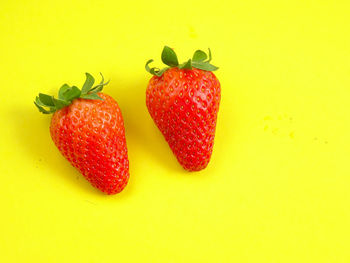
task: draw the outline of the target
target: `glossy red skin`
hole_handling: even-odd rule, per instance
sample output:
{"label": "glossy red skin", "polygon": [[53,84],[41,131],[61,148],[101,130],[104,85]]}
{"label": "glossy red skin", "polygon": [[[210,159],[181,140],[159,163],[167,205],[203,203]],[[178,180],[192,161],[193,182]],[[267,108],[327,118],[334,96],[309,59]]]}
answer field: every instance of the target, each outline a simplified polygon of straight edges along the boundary
{"label": "glossy red skin", "polygon": [[129,163],[128,159],[123,118],[119,107],[116,101],[106,94],[98,93],[103,100],[95,100],[77,99],[72,102],[72,104],[55,112],[52,118],[50,128],[51,137],[59,150],[68,161],[81,172],[88,181],[95,187],[107,194],[116,194],[123,190],[128,181],[129,175]]}
{"label": "glossy red skin", "polygon": [[146,102],[148,110],[155,123],[162,133],[180,164],[188,171],[198,171],[204,169],[209,163],[211,156],[213,147],[217,117],[221,96],[220,84],[215,75],[211,72],[193,68],[192,70],[184,69],[172,68],[165,71],[161,77],[153,76],[149,82],[146,92]]}

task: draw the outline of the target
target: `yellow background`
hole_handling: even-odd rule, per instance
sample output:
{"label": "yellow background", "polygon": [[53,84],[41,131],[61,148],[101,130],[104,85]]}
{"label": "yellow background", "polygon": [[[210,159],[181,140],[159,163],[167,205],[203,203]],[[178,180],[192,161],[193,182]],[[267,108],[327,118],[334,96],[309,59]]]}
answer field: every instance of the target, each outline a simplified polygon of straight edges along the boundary
{"label": "yellow background", "polygon": [[[1,205],[0,228],[0,262],[256,262],[326,262],[350,262],[350,171],[349,167],[350,147],[350,22],[348,1],[157,1],[3,1],[0,10],[0,74],[1,78],[0,181]],[[38,92],[55,93],[63,83],[82,85],[85,72],[90,72],[97,78],[100,71],[112,82],[104,90],[119,102],[125,121],[131,176],[127,188],[119,195],[107,196],[94,189],[58,152],[49,135],[50,116],[39,114],[32,101]],[[222,97],[213,156],[208,168],[199,173],[188,173],[181,168],[149,116],[145,104],[145,89],[150,76],[144,69],[145,61],[153,57],[160,66],[160,54],[164,44],[174,47],[182,61],[191,56],[194,50],[210,47],[213,53],[213,64],[220,67],[216,74],[222,84]]]}

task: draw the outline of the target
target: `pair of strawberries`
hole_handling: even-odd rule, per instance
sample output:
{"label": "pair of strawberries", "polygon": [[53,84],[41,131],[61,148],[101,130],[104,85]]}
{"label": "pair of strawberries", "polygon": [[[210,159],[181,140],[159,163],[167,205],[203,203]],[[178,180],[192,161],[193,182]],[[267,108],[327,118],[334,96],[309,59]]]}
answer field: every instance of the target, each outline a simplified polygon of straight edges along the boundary
{"label": "pair of strawberries", "polygon": [[[40,93],[36,98],[34,103],[41,113],[48,114],[53,113],[50,128],[51,137],[58,149],[69,162],[80,171],[93,186],[108,194],[116,194],[123,190],[129,180],[129,165],[122,113],[116,101],[108,95],[101,92],[106,84],[102,75],[102,81],[94,86],[94,78],[86,72],[86,80],[82,89],[65,84],[60,88],[57,98]],[[168,66],[162,69],[148,67],[153,60],[146,62],[146,70],[154,75],[150,80],[146,92],[146,102],[149,113],[165,138],[180,164],[188,171],[197,171],[205,168],[210,159],[213,147],[217,115],[221,96],[219,81],[212,72],[218,68],[210,64],[211,54],[209,49],[209,58],[205,52],[198,50],[194,53],[193,57],[184,63],[180,64],[174,51],[165,45],[162,54],[162,62]]]}

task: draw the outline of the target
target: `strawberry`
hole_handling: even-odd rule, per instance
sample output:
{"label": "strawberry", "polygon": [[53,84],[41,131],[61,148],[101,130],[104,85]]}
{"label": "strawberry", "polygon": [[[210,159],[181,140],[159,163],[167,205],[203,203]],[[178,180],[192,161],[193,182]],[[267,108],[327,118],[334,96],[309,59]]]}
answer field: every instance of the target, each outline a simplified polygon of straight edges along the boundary
{"label": "strawberry", "polygon": [[156,68],[150,68],[149,65],[153,60],[147,62],[145,67],[147,71],[154,75],[150,80],[146,92],[146,102],[149,113],[157,126],[164,136],[174,154],[181,165],[188,171],[198,171],[204,169],[208,164],[210,160],[212,152],[215,134],[216,124],[221,95],[220,84],[217,78],[211,71],[217,70],[218,68],[210,64],[211,58],[211,53],[209,48],[209,59],[205,52],[198,50],[194,53],[193,58],[179,65],[176,53],[170,48],[165,46],[161,56],[163,63],[169,66],[162,69]]}
{"label": "strawberry", "polygon": [[126,145],[124,124],[120,109],[116,101],[108,95],[100,92],[107,83],[104,83],[103,76],[101,83],[93,87],[95,79],[88,73],[86,73],[86,80],[81,90],[75,86],[63,85],[58,92],[58,98],[40,93],[36,98],[34,102],[40,112],[47,114],[54,113],[51,120],[50,131],[52,139],[59,150],[66,159],[83,174],[84,177],[95,187],[107,194],[115,194],[123,190],[128,181],[129,175],[129,164]]}

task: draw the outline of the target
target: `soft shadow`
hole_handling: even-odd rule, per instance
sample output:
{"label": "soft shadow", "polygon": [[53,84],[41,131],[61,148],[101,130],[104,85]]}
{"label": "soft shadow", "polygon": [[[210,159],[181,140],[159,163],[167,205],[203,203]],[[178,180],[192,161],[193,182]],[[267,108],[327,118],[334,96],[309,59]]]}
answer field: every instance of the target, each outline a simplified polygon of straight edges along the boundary
{"label": "soft shadow", "polygon": [[[227,169],[228,165],[233,167],[237,164],[235,160],[240,155],[239,148],[233,146],[239,143],[236,141],[240,139],[236,135],[236,130],[241,129],[241,122],[235,121],[242,119],[237,114],[241,111],[235,102],[238,97],[238,90],[246,90],[248,87],[243,86],[236,80],[232,82],[225,82],[223,79],[221,82],[221,97],[220,106],[218,114],[217,124],[214,144],[212,156],[212,160],[211,161],[206,169],[213,171],[217,169],[221,170],[223,169]],[[218,73],[218,78],[220,79],[222,73]]]}
{"label": "soft shadow", "polygon": [[146,106],[145,95],[148,80],[144,79],[136,79],[132,81],[125,82],[119,79],[118,76],[112,76],[110,84],[108,88],[106,88],[105,92],[111,95],[118,103],[122,111],[126,132],[126,137],[128,148],[131,170],[136,169],[142,171],[141,167],[138,169],[137,164],[134,162],[140,154],[145,154],[156,162],[160,166],[162,166],[166,169],[170,169],[181,172],[183,169],[178,163],[163,136],[154,123],[149,114]]}
{"label": "soft shadow", "polygon": [[[80,187],[89,193],[95,193],[98,195],[106,195],[97,189],[91,186],[89,182],[61,155],[51,139],[49,129],[51,115],[43,115],[36,110],[34,104],[31,109],[30,105],[26,108],[17,108],[16,110],[12,110],[9,114],[11,117],[11,121],[13,125],[13,131],[17,133],[16,136],[22,148],[26,150],[29,158],[32,158],[33,163],[41,163],[46,166],[50,167],[55,170],[55,174],[60,174],[60,177],[68,183]],[[47,176],[52,176],[51,174],[47,174]]]}

